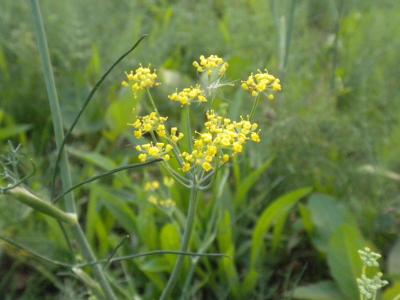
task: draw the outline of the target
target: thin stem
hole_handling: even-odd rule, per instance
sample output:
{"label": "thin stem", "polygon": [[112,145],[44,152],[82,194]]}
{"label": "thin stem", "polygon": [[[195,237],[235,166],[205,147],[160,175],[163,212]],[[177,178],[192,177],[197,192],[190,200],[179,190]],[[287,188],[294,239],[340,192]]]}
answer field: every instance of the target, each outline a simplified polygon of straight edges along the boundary
{"label": "thin stem", "polygon": [[[188,214],[183,235],[180,251],[185,252],[188,250],[190,239],[191,234],[194,222],[196,208],[198,199],[197,195],[198,191],[196,183],[193,184],[195,185],[191,188],[190,193],[189,203]],[[176,284],[182,268],[184,260],[184,256],[178,256],[175,266],[167,284],[159,300],[164,300],[168,299]]]}
{"label": "thin stem", "polygon": [[160,115],[155,103],[153,98],[149,90],[150,89],[146,89],[147,94],[150,102],[153,108],[157,114],[158,115]]}
{"label": "thin stem", "polygon": [[249,120],[252,120],[255,114],[256,109],[258,105],[260,97],[258,96],[256,96],[255,100],[254,100],[252,108],[250,113]]}
{"label": "thin stem", "polygon": [[[68,160],[65,150],[61,148],[64,138],[62,117],[51,63],[44,26],[41,14],[38,0],[31,0],[31,4],[39,52],[41,58],[51,112],[55,134],[56,144],[60,152],[60,157],[61,177],[63,188],[66,190],[72,186],[72,182]],[[90,261],[97,260],[78,222],[72,226],[72,231],[79,244],[85,259]],[[110,300],[115,300],[117,299],[111,287],[108,282],[101,266],[94,266],[94,271],[100,284],[105,296]],[[70,193],[64,197],[64,202],[67,212],[72,213],[76,215],[76,209],[74,195]]]}
{"label": "thin stem", "polygon": [[[111,263],[128,260],[134,259],[142,257],[152,256],[167,255],[189,256],[194,257],[224,257],[229,258],[229,256],[221,253],[209,253],[187,252],[179,251],[165,250],[154,250],[156,251],[152,251],[143,253],[134,254],[112,258],[109,263]],[[107,263],[108,259],[102,259],[95,261],[76,265],[76,267],[82,268],[82,267],[94,265],[99,264]]]}
{"label": "thin stem", "polygon": [[147,35],[143,35],[143,36],[139,38],[137,42],[127,51],[120,56],[109,68],[102,76],[94,86],[85,100],[81,108],[75,118],[73,122],[66,133],[60,146],[57,155],[57,157],[54,168],[54,172],[52,182],[52,198],[54,197],[55,189],[55,180],[58,167],[61,157],[61,155],[67,140],[70,136],[73,130],[80,118],[82,114],[98,89],[106,78],[111,72],[114,68],[116,66],[129,54],[138,47],[138,46]]}
{"label": "thin stem", "polygon": [[192,136],[191,133],[192,132],[191,128],[190,111],[190,107],[191,106],[187,105],[184,110],[186,126],[185,130],[186,130],[185,134],[187,137],[188,146],[189,152],[191,152],[193,148],[191,136]]}
{"label": "thin stem", "polygon": [[0,240],[2,240],[10,244],[16,248],[26,252],[30,254],[32,256],[52,264],[64,267],[70,268],[73,266],[72,265],[46,257],[18,243],[7,237],[0,235]]}
{"label": "thin stem", "polygon": [[71,187],[53,199],[52,202],[54,203],[56,202],[72,191],[86,184],[102,178],[124,170],[132,169],[145,166],[148,165],[158,162],[162,161],[162,159],[156,159],[142,163],[128,165],[116,168],[111,170],[89,178]]}
{"label": "thin stem", "polygon": [[[84,257],[89,261],[95,261],[96,259],[95,255],[90,245],[87,240],[85,235],[80,225],[78,224],[72,227],[72,231],[77,239],[80,246],[81,246]],[[104,293],[107,297],[107,299],[112,300],[118,300],[114,293],[107,279],[104,271],[101,265],[94,265],[93,268],[95,272],[98,281]]]}

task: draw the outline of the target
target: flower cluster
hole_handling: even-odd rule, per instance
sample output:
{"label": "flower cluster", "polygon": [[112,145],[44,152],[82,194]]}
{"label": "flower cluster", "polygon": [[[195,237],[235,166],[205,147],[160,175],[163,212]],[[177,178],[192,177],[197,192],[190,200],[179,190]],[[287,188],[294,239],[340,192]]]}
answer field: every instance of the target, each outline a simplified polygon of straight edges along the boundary
{"label": "flower cluster", "polygon": [[176,206],[175,202],[170,198],[163,199],[159,199],[157,196],[153,195],[151,195],[148,199],[149,202],[154,205],[166,208],[171,208]]}
{"label": "flower cluster", "polygon": [[205,131],[198,134],[198,138],[194,139],[194,148],[191,153],[183,152],[182,156],[185,162],[182,168],[182,172],[188,172],[195,166],[200,166],[204,171],[208,172],[216,167],[229,161],[231,157],[232,157],[243,151],[245,143],[250,140],[254,142],[260,142],[260,138],[258,132],[256,132],[258,125],[242,118],[239,122],[233,121],[228,118],[223,118],[222,116],[218,116],[213,110],[206,113],[207,120],[205,123]]}
{"label": "flower cluster", "polygon": [[207,72],[208,76],[210,76],[215,69],[218,73],[218,75],[222,77],[225,73],[228,67],[228,63],[224,62],[224,60],[216,55],[210,55],[210,56],[206,58],[202,55],[200,56],[200,60],[199,62],[195,61],[194,60],[193,65],[199,73],[206,72]]}
{"label": "flower cluster", "polygon": [[176,92],[168,96],[169,99],[173,101],[179,102],[182,106],[189,105],[194,102],[196,102],[203,103],[208,101],[204,95],[204,93],[198,84],[194,87],[186,88],[179,92]]}
{"label": "flower cluster", "polygon": [[373,277],[368,277],[366,273],[367,267],[379,267],[378,259],[382,256],[378,253],[372,252],[367,246],[363,250],[359,250],[358,252],[363,264],[362,273],[360,278],[357,278],[357,283],[360,294],[362,299],[375,299],[376,297],[377,291],[383,287],[388,284],[388,281],[382,279],[383,274],[381,272],[377,272]]}
{"label": "flower cluster", "polygon": [[[150,194],[148,198],[148,201],[152,204],[165,208],[170,208],[175,207],[175,202],[169,197],[165,197],[165,190],[162,189],[159,181],[155,180],[146,182],[144,189],[144,190]],[[173,183],[174,182],[172,178],[166,177],[164,179],[164,185],[168,187],[170,187]]]}
{"label": "flower cluster", "polygon": [[364,265],[368,267],[377,267],[379,266],[378,259],[381,258],[381,255],[370,250],[370,248],[366,247],[362,250],[358,250],[359,255]]}
{"label": "flower cluster", "polygon": [[122,86],[126,87],[130,86],[133,93],[136,95],[136,93],[142,90],[158,86],[160,83],[156,81],[157,79],[157,75],[154,69],[152,73],[152,70],[148,67],[143,67],[141,66],[135,70],[135,72],[131,71],[128,73],[126,73],[127,81],[122,81]]}
{"label": "flower cluster", "polygon": [[172,149],[173,147],[169,144],[158,142],[154,144],[152,143],[153,142],[145,144],[136,146],[136,150],[140,153],[138,157],[141,162],[144,162],[149,159],[152,158],[154,159],[161,158],[167,161],[170,159],[170,155],[168,154]]}
{"label": "flower cluster", "polygon": [[268,91],[270,92],[268,95],[268,99],[273,100],[275,95],[271,92],[280,92],[282,89],[279,78],[277,78],[266,71],[266,69],[264,73],[259,70],[254,76],[253,72],[246,81],[242,81],[242,88],[250,93],[254,97],[258,96],[261,93]]}
{"label": "flower cluster", "polygon": [[147,182],[146,183],[144,187],[144,190],[147,191],[152,191],[156,190],[160,188],[160,183],[156,180]]}
{"label": "flower cluster", "polygon": [[136,119],[134,123],[130,124],[127,124],[135,128],[134,135],[137,138],[141,138],[144,134],[155,131],[160,137],[165,137],[166,135],[166,128],[164,123],[165,123],[168,118],[159,116],[156,112],[153,112],[148,115],[143,116]]}
{"label": "flower cluster", "polygon": [[361,277],[357,279],[357,284],[361,295],[362,295],[367,299],[374,299],[374,297],[379,289],[380,289],[388,284],[388,281],[382,279],[383,274],[379,271],[374,277],[370,278],[363,274]]}

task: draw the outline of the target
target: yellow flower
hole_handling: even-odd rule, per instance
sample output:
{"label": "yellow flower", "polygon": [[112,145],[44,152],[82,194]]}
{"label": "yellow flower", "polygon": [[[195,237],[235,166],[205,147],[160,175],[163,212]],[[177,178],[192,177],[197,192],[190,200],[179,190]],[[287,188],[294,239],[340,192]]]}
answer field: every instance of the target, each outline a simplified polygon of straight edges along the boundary
{"label": "yellow flower", "polygon": [[166,198],[168,199],[161,200],[159,201],[159,205],[166,208],[171,208],[176,206],[175,201],[174,201],[170,198]]}
{"label": "yellow flower", "polygon": [[185,162],[182,167],[182,172],[186,173],[190,171],[191,167],[190,163]]}
{"label": "yellow flower", "polygon": [[153,204],[156,205],[158,204],[158,200],[156,196],[152,195],[150,197],[149,195],[148,201]]}
{"label": "yellow flower", "polygon": [[[254,97],[258,96],[260,93],[269,92],[267,91],[274,92],[280,92],[282,89],[279,78],[277,78],[266,71],[262,72],[258,69],[258,73],[254,75],[253,73],[249,76],[247,80],[243,81],[241,87],[248,92]],[[273,100],[274,96],[271,92],[267,96],[269,100]]]}
{"label": "yellow flower", "polygon": [[182,133],[177,133],[177,127],[172,127],[170,133],[170,138],[174,144],[175,143],[176,143],[184,137],[184,134]]}
{"label": "yellow flower", "polygon": [[155,181],[146,182],[145,187],[144,185],[144,190],[147,191],[152,191],[156,190],[160,188],[160,183],[158,181],[154,180]]}
{"label": "yellow flower", "polygon": [[176,92],[168,96],[169,99],[173,101],[179,102],[182,106],[189,105],[194,102],[196,102],[203,103],[208,101],[204,95],[204,94],[199,85],[194,86],[196,87],[192,87],[186,88],[179,92]]}
{"label": "yellow flower", "polygon": [[199,62],[195,61],[194,60],[193,65],[199,73],[206,72],[207,72],[208,76],[211,76],[213,71],[217,71],[218,75],[222,77],[225,73],[228,67],[228,63],[224,62],[224,60],[216,55],[210,55],[210,56],[206,58],[202,55],[200,56],[200,60]]}
{"label": "yellow flower", "polygon": [[138,157],[141,162],[145,162],[150,158],[158,159],[156,158],[162,158],[165,160],[169,160],[171,155],[167,154],[172,150],[172,146],[170,144],[160,143],[152,144],[154,143],[147,143],[149,144],[138,145],[136,148],[137,151],[141,152]]}
{"label": "yellow flower", "polygon": [[175,182],[173,178],[169,177],[165,176],[167,177],[164,177],[163,182],[165,186],[170,187],[175,183],[173,182]]}
{"label": "yellow flower", "polygon": [[134,71],[130,71],[129,73],[126,73],[127,80],[122,81],[122,86],[126,87],[130,87],[135,96],[139,91],[150,88],[160,85],[160,83],[156,81],[157,79],[157,75],[154,69],[153,71],[148,67],[144,67],[140,65],[141,66]]}
{"label": "yellow flower", "polygon": [[252,123],[247,119],[241,118],[239,122],[218,116],[214,111],[208,111],[206,114],[205,131],[198,133],[198,137],[194,139],[194,150],[190,153],[186,152],[182,153],[182,157],[185,163],[182,169],[186,172],[190,170],[193,166],[198,166],[207,172],[229,161],[231,156],[237,155],[239,153],[243,152],[244,146],[247,141],[260,142],[260,136],[256,131],[258,127],[257,123]]}
{"label": "yellow flower", "polygon": [[134,135],[137,138],[141,138],[144,134],[155,131],[160,137],[165,137],[166,135],[166,128],[164,124],[167,120],[167,117],[163,117],[159,116],[156,112],[153,112],[149,114],[141,117],[139,117],[131,124],[127,124],[135,128]]}
{"label": "yellow flower", "polygon": [[208,172],[213,169],[212,165],[208,162],[204,162],[202,165],[202,168],[207,172]]}

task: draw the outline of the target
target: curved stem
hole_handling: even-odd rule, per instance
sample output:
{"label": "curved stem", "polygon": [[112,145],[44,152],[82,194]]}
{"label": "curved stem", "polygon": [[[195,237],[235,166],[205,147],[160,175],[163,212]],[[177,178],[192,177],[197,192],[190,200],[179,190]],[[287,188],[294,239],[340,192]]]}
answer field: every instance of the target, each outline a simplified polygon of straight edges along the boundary
{"label": "curved stem", "polygon": [[[60,152],[60,157],[61,177],[63,188],[66,190],[72,186],[72,182],[68,158],[65,149],[60,149],[64,139],[63,123],[52,67],[43,21],[38,0],[31,0],[31,5],[36,33],[37,42],[39,50],[39,54],[42,62],[43,70],[49,101],[55,134],[56,144]],[[87,240],[79,223],[77,222],[71,226],[72,232],[78,243],[82,251],[83,256],[90,261],[97,260]],[[106,278],[104,271],[101,266],[94,266],[93,269],[105,296],[110,300],[115,300],[117,299],[109,283]],[[76,208],[74,196],[70,193],[65,196],[64,201],[67,212],[72,213],[76,215]],[[35,203],[39,203],[37,200]],[[51,207],[53,211],[55,209]]]}
{"label": "curved stem", "polygon": [[[195,213],[197,205],[197,196],[198,190],[196,184],[194,184],[190,191],[188,214],[183,235],[180,251],[185,252],[188,250],[189,243],[192,230],[194,222]],[[166,300],[169,296],[173,290],[176,284],[182,268],[184,260],[184,256],[180,255],[177,259],[175,266],[166,286],[159,300]]]}
{"label": "curved stem", "polygon": [[65,146],[67,140],[71,135],[73,130],[87,106],[92,99],[95,93],[101,85],[106,78],[111,72],[114,68],[116,66],[130,53],[137,48],[137,47],[147,35],[146,34],[141,36],[133,46],[127,51],[120,56],[107,70],[96,83],[84,101],[84,102],[78,113],[75,117],[71,125],[66,133],[58,150],[56,161],[54,167],[52,182],[52,199],[55,195],[55,181],[58,169],[58,166],[60,162],[62,153]]}

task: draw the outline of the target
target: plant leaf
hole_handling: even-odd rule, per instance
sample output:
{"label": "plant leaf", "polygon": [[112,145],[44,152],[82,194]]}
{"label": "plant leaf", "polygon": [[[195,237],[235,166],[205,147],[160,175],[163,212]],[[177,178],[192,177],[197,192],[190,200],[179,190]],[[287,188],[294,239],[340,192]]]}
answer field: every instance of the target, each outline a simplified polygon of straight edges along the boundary
{"label": "plant leaf", "polygon": [[338,228],[331,238],[327,254],[327,259],[330,272],[335,281],[338,285],[343,293],[349,299],[357,299],[358,295],[358,289],[356,281],[356,278],[360,276],[362,267],[362,263],[357,251],[365,246],[365,242],[358,228],[354,225],[344,224]]}
{"label": "plant leaf", "polygon": [[400,275],[400,237],[390,251],[387,261],[387,274],[390,275]]}
{"label": "plant leaf", "polygon": [[274,159],[270,159],[266,161],[261,165],[261,166],[254,171],[249,174],[246,178],[243,178],[238,186],[234,199],[235,208],[236,207],[237,207],[245,200],[247,195],[250,190],[255,184],[260,177],[270,166],[273,160]]}
{"label": "plant leaf", "polygon": [[322,281],[304,286],[300,286],[294,289],[293,294],[293,299],[316,300],[336,300],[343,299],[343,296],[337,286],[333,281]]}

